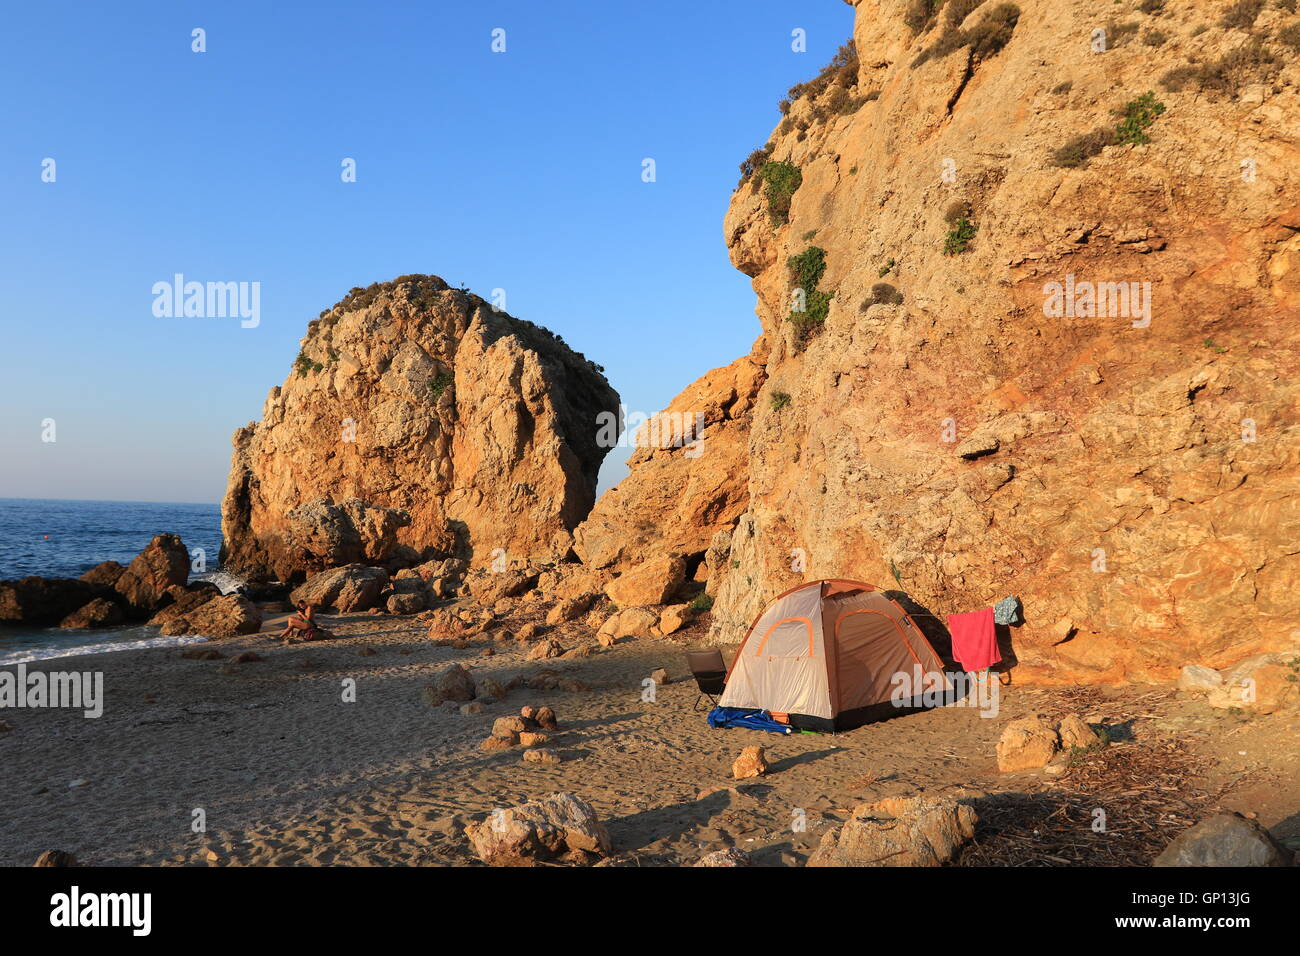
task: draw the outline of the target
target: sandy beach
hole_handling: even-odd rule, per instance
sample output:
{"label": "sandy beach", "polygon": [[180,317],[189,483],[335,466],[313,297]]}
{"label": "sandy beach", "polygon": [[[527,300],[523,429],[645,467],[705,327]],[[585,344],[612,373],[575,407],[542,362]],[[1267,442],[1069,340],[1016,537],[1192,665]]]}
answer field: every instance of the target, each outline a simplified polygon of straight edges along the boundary
{"label": "sandy beach", "polygon": [[[1219,807],[1252,813],[1294,850],[1300,827],[1300,756],[1286,744],[1299,730],[1294,712],[1248,718],[1215,709],[1170,687],[1004,688],[996,719],[959,706],[910,715],[837,735],[782,735],[708,728],[682,650],[702,642],[704,620],[671,638],[626,639],[579,660],[525,661],[528,645],[494,641],[491,629],[462,648],[435,645],[418,617],[359,614],[327,619],[333,640],[284,647],[268,632],[206,643],[221,659],[193,659],[194,648],[151,649],[54,661],[32,667],[104,672],[105,710],[98,720],[65,709],[7,711],[0,739],[0,800],[7,825],[0,830],[0,865],[28,865],[45,849],[66,849],[87,865],[441,865],[478,863],[463,829],[496,809],[565,791],[587,799],[610,830],[618,864],[690,865],[707,852],[735,845],[761,865],[801,865],[825,832],[857,804],[890,795],[976,792],[981,827],[958,863],[1147,863],[1177,832]],[[1006,721],[1031,712],[1057,718],[1072,713],[1115,729],[1116,743],[1052,778],[1040,772],[998,773],[993,748]],[[428,706],[421,691],[435,670],[453,660],[502,682],[549,672],[579,681],[584,690],[512,690],[507,699],[466,717],[456,705]],[[559,716],[558,765],[526,764],[521,749],[481,752],[494,720],[528,704],[550,704]],[[731,761],[751,743],[765,746],[771,770],[763,778],[732,780]],[[574,622],[553,633],[566,648],[594,642],[590,628]],[[673,679],[649,702],[642,700],[642,681],[659,666]],[[1110,832],[1091,832],[1089,810],[1106,807]],[[191,831],[197,808],[206,816],[206,833]],[[341,699],[348,679],[355,680],[356,702]],[[233,662],[248,650],[261,661]]]}

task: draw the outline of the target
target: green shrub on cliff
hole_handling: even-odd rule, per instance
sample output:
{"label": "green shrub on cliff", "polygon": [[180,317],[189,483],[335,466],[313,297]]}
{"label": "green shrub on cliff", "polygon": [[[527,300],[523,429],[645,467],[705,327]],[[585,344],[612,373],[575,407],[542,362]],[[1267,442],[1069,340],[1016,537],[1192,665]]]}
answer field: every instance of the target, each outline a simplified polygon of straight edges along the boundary
{"label": "green shrub on cliff", "polygon": [[802,174],[796,166],[786,162],[767,162],[758,170],[768,204],[769,215],[773,224],[782,225],[789,221],[789,211],[793,195],[802,183]]}
{"label": "green shrub on cliff", "polygon": [[427,386],[431,397],[434,401],[438,400],[448,387],[452,386],[454,379],[451,373],[443,372],[432,378],[428,382]]}
{"label": "green shrub on cliff", "polygon": [[961,216],[946,235],[944,245],[944,254],[948,256],[958,255],[967,251],[970,242],[976,234],[977,226],[965,216]]}
{"label": "green shrub on cliff", "polygon": [[[790,271],[792,293],[796,290],[802,290],[802,299],[792,294],[793,303],[788,319],[796,331],[796,341],[801,347],[819,326],[824,325],[829,313],[829,304],[835,293],[818,290],[818,286],[826,269],[825,250],[811,245],[803,252],[789,258],[786,263]],[[802,304],[803,308],[797,308],[798,304]]]}
{"label": "green shrub on cliff", "polygon": [[304,351],[300,350],[294,362],[294,367],[300,377],[305,376],[310,372],[318,372],[322,370],[324,366],[320,363],[312,360],[306,355]]}
{"label": "green shrub on cliff", "polygon": [[1115,132],[1117,143],[1139,145],[1150,142],[1150,138],[1146,131],[1165,110],[1165,106],[1156,100],[1154,92],[1150,91],[1126,104],[1119,113],[1121,118]]}

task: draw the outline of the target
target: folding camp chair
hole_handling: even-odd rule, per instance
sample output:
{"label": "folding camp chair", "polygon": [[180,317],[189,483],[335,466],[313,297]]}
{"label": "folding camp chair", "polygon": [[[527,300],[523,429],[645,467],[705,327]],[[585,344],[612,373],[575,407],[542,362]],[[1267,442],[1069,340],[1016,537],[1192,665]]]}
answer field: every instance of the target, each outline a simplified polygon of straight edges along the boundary
{"label": "folding camp chair", "polygon": [[693,711],[698,711],[700,698],[708,698],[715,708],[717,704],[717,698],[724,690],[726,678],[726,667],[721,651],[715,649],[687,651],[686,655],[691,672],[696,681],[699,692],[693,706]]}

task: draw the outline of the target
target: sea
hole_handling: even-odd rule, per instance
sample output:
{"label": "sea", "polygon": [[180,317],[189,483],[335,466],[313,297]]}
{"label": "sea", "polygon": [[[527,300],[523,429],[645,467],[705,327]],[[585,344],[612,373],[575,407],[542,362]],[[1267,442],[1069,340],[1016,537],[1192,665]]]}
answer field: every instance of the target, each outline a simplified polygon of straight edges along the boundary
{"label": "sea", "polygon": [[[28,576],[76,577],[107,559],[126,565],[159,533],[170,532],[179,535],[193,558],[190,580],[210,580],[227,593],[243,582],[223,572],[218,565],[221,540],[220,510],[217,504],[203,504],[0,498],[0,581]],[[163,637],[157,629],[142,625],[81,631],[70,631],[0,623],[0,666],[145,647],[172,646],[200,642],[200,637]]]}

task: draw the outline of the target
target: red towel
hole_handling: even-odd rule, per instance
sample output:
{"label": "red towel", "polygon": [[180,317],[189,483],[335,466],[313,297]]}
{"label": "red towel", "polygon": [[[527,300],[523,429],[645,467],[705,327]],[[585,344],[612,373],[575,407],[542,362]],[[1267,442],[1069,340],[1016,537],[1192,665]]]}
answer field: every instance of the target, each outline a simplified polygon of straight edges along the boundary
{"label": "red towel", "polygon": [[992,607],[978,611],[949,615],[947,622],[952,639],[954,657],[966,672],[979,672],[1002,660],[996,640],[994,613]]}

